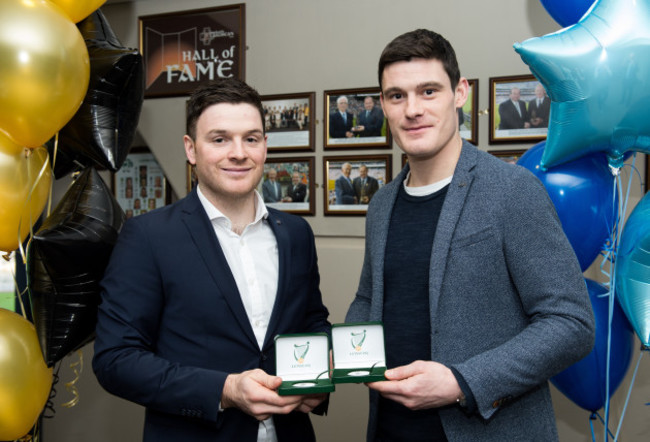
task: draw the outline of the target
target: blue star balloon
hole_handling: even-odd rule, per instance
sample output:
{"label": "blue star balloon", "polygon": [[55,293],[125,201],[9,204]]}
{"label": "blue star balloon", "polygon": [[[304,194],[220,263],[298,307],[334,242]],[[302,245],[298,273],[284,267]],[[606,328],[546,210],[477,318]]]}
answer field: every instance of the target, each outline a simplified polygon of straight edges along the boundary
{"label": "blue star balloon", "polygon": [[609,165],[614,169],[623,166],[625,152],[634,151],[650,153],[650,54],[650,2],[629,0],[598,0],[579,22],[558,32],[535,38],[514,45],[515,50],[546,89],[552,101],[546,147],[541,163],[545,169],[594,152],[601,151],[607,153]]}
{"label": "blue star balloon", "polygon": [[616,296],[619,302],[645,349],[650,349],[650,193],[647,193],[634,209],[626,222],[621,235],[615,267],[615,278]]}

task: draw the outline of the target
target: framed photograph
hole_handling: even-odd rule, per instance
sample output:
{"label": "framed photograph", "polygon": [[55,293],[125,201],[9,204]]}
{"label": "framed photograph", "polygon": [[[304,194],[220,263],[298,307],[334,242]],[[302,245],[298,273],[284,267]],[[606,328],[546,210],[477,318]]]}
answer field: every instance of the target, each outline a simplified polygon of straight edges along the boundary
{"label": "framed photograph", "polygon": [[313,216],[315,212],[315,200],[314,157],[267,158],[264,168],[264,174],[258,186],[258,191],[262,196],[266,205],[273,208],[296,214]]}
{"label": "framed photograph", "polygon": [[360,89],[330,90],[324,92],[324,149],[391,148],[391,138],[390,131],[379,100],[380,88],[364,88]]}
{"label": "framed photograph", "polygon": [[245,5],[242,3],[228,6],[191,10],[139,17],[139,48],[144,60],[145,78],[144,98],[150,98],[187,95],[198,86],[216,78],[233,76],[240,79],[245,79]]}
{"label": "framed photograph", "polygon": [[469,88],[467,101],[463,107],[458,109],[459,115],[459,126],[461,137],[474,145],[478,145],[478,79],[468,79]]}
{"label": "framed photograph", "polygon": [[369,203],[377,190],[390,181],[392,176],[391,163],[391,155],[358,155],[354,156],[323,157],[325,183],[324,188],[324,199],[325,215],[365,215]]}
{"label": "framed photograph", "polygon": [[270,95],[262,96],[262,102],[264,110],[265,130],[268,136],[268,152],[297,151],[314,151],[315,130],[315,121],[313,115],[315,96],[313,92],[279,95]]}
{"label": "framed photograph", "polygon": [[512,164],[516,164],[519,159],[527,150],[490,150],[487,152],[505,161]]}
{"label": "framed photograph", "polygon": [[532,75],[522,75],[518,76],[498,77],[490,78],[490,121],[489,144],[528,142],[536,142],[546,139],[548,129],[551,101],[541,83]]}
{"label": "framed photograph", "polygon": [[112,175],[114,196],[124,211],[127,218],[139,215],[171,203],[171,189],[162,169],[149,149],[145,147],[136,147],[131,150],[121,168]]}

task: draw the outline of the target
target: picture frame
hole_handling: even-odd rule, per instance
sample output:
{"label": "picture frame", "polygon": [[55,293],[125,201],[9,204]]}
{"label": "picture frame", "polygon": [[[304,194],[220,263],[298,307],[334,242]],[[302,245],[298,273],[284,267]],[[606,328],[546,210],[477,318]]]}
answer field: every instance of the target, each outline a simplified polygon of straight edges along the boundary
{"label": "picture frame", "polygon": [[[324,215],[366,215],[368,204],[378,189],[392,180],[392,157],[389,153],[384,155],[360,155],[338,156],[323,156],[324,182]],[[361,182],[361,167],[366,166],[368,180],[364,186]],[[349,164],[350,171],[348,175],[349,181],[344,182],[342,168]]]}
{"label": "picture frame", "polygon": [[468,79],[469,87],[467,100],[463,107],[459,109],[459,128],[462,139],[463,138],[472,144],[478,145],[478,109],[479,79]]}
{"label": "picture frame", "polygon": [[526,151],[527,150],[523,149],[519,150],[490,150],[487,152],[504,161],[512,164],[516,164],[517,162]]}
{"label": "picture frame", "polygon": [[[493,77],[489,79],[490,85],[490,113],[489,144],[532,142],[543,141],[547,136],[551,101],[541,83],[532,75],[519,75],[515,76]],[[536,101],[536,93],[543,95],[543,103],[537,106]],[[515,104],[513,99],[519,103],[519,112]]]}
{"label": "picture frame", "polygon": [[166,97],[187,95],[198,86],[216,78],[233,76],[243,80],[245,76],[245,3],[231,5],[142,16],[138,17],[139,39],[139,50],[143,57],[145,76],[144,98]]}
{"label": "picture frame", "polygon": [[[306,216],[315,216],[315,192],[314,157],[277,157],[271,158],[267,157],[264,167],[264,174],[257,188],[265,203],[269,207],[295,214]],[[269,175],[275,171],[277,185],[273,185]],[[295,195],[299,197],[299,201],[294,201]],[[294,189],[293,184],[298,186]]]}
{"label": "picture frame", "polygon": [[196,170],[195,165],[193,165],[186,159],[186,192],[189,194],[198,183],[198,177],[196,174]]}
{"label": "picture frame", "polygon": [[171,203],[171,188],[163,170],[150,150],[146,147],[134,147],[127,156],[121,168],[112,174],[112,186],[114,195],[120,206],[124,211],[127,218],[139,215]]}
{"label": "picture frame", "polygon": [[264,110],[265,123],[265,131],[268,136],[267,143],[268,152],[315,151],[315,121],[314,114],[315,92],[267,95],[261,97]]}
{"label": "picture frame", "polygon": [[[332,149],[391,148],[391,136],[389,127],[380,104],[380,87],[368,88],[329,90],[324,92],[324,149]],[[346,121],[343,121],[342,110],[345,114]],[[347,105],[343,106],[344,101]]]}

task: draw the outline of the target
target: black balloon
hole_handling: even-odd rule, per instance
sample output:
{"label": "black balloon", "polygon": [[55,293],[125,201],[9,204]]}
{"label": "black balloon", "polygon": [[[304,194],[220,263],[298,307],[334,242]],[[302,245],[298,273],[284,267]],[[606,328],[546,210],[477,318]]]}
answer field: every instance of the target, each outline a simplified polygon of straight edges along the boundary
{"label": "black balloon", "polygon": [[144,69],[142,57],[137,49],[123,48],[100,10],[96,11],[77,25],[86,42],[90,60],[90,79],[87,93],[80,108],[74,116],[59,133],[58,153],[65,157],[64,163],[54,173],[57,179],[71,171],[83,169],[91,164],[114,171],[118,170],[126,158],[136,132],[144,96]]}
{"label": "black balloon", "polygon": [[100,299],[99,284],[126,216],[108,188],[94,168],[90,167],[84,170],[67,191],[61,201],[33,237],[27,252],[27,279],[34,323],[46,363],[51,366],[68,354],[94,339],[94,333]]}

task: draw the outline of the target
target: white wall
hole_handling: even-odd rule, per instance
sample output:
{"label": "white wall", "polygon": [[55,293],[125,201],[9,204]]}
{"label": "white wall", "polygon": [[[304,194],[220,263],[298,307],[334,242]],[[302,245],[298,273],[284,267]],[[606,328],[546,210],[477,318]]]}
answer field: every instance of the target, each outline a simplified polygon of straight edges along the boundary
{"label": "white wall", "polygon": [[[323,90],[377,86],[376,65],[381,50],[394,36],[419,27],[430,28],[447,37],[455,47],[463,76],[479,79],[479,110],[489,108],[489,77],[528,74],[529,70],[512,48],[513,43],[559,30],[538,0],[457,0],[453,1],[431,0],[252,0],[246,3],[246,80],[263,94],[316,91],[316,150],[313,154],[316,160],[316,184],[323,184],[322,155],[357,153],[322,151]],[[58,405],[69,399],[62,384],[74,377],[68,363],[76,361],[77,355],[64,359],[60,374],[59,397],[55,400],[57,415],[44,424],[44,442],[59,442],[79,440],[131,442],[141,440],[143,410],[139,407],[108,395],[96,383],[90,367],[91,345],[82,350],[86,366],[78,384],[80,403],[69,410]],[[316,233],[324,301],[331,311],[331,322],[341,322],[356,289],[363,255],[364,217],[323,217],[323,194],[320,186],[316,193],[316,216],[307,218]],[[157,157],[176,193],[181,196],[185,194],[185,160],[182,147],[186,97],[145,99],[139,126],[140,135]],[[367,411],[367,390],[361,385],[344,384],[332,396],[329,417],[313,417],[319,441],[364,441]],[[101,9],[125,47],[138,47],[137,16],[226,5],[235,2],[219,0],[144,0],[106,5]],[[650,430],[645,404],[650,393],[647,359],[642,361],[622,430],[622,441],[647,440]],[[573,442],[591,441],[588,414],[554,389],[553,394],[561,440]],[[479,143],[482,149],[526,149],[530,144],[488,146],[488,114],[479,117]],[[613,399],[610,423],[615,428],[622,410],[633,368]],[[401,152],[396,147],[392,151],[394,176],[399,171]],[[603,281],[596,264],[586,274],[591,278]],[[597,440],[603,440],[602,425],[595,423]],[[384,154],[387,150],[371,150],[363,153]],[[305,152],[273,156],[306,156]],[[632,196],[632,207],[640,197],[638,193]]]}

